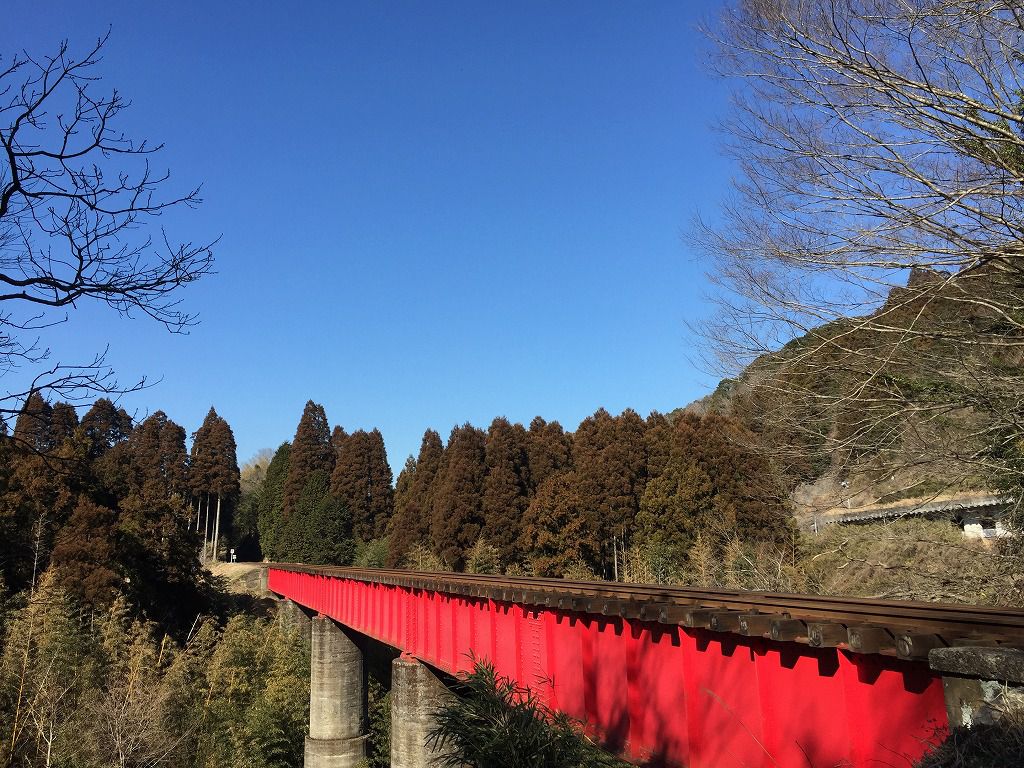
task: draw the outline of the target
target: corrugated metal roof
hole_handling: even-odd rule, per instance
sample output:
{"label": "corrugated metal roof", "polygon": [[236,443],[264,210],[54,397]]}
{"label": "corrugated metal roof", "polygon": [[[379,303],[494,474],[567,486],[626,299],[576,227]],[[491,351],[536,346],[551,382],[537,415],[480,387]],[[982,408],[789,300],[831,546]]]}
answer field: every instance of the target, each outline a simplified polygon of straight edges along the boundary
{"label": "corrugated metal roof", "polygon": [[854,511],[817,519],[818,525],[824,525],[863,522],[901,517],[914,517],[949,512],[970,512],[975,511],[998,512],[1012,504],[1014,499],[1010,497],[991,495],[969,498],[930,502],[914,505],[898,505],[861,512]]}

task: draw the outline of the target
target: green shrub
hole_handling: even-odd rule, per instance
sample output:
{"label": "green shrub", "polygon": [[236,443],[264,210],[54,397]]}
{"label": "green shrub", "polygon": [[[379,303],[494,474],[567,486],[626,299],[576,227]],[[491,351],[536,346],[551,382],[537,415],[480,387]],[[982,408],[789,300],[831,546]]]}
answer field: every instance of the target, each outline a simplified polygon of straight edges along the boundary
{"label": "green shrub", "polygon": [[493,665],[485,661],[476,661],[471,672],[461,677],[457,696],[437,713],[437,725],[430,735],[428,743],[445,754],[439,763],[446,768],[594,768],[601,766],[626,767],[625,763],[602,751],[586,738],[579,723],[566,715],[551,710],[538,699],[533,691],[497,674]]}
{"label": "green shrub", "polygon": [[389,768],[390,764],[391,734],[391,695],[382,682],[371,673],[368,678],[368,689],[367,704],[369,737],[367,743],[367,762],[368,768]]}
{"label": "green shrub", "polygon": [[388,546],[387,539],[383,538],[373,539],[367,542],[357,542],[353,561],[353,565],[357,567],[368,568],[381,568],[385,567]]}

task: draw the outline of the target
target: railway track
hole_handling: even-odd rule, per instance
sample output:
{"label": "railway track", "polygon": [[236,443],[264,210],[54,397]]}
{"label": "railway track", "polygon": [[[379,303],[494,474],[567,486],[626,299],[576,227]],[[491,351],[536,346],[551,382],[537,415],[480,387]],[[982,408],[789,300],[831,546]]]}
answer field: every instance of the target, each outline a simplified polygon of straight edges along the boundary
{"label": "railway track", "polygon": [[878,653],[906,658],[925,658],[932,648],[960,645],[1024,647],[1024,609],[734,590],[712,590],[614,582],[569,581],[558,579],[269,563],[270,568],[519,604],[603,617],[643,621],[775,640],[805,643],[815,647],[835,647],[863,653]]}

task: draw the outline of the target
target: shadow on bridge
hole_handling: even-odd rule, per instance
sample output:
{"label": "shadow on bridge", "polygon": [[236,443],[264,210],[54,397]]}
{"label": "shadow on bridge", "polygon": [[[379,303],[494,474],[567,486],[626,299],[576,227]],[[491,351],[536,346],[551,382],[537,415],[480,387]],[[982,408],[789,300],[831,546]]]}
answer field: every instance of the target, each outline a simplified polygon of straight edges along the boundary
{"label": "shadow on bridge", "polygon": [[[930,696],[941,704],[941,693],[926,666],[878,655],[861,655],[833,648],[822,648],[644,622],[576,617],[593,639],[589,654],[595,663],[586,665],[584,711],[580,713],[592,737],[608,749],[648,768],[747,768],[751,766],[817,768],[850,767],[909,768],[929,744],[937,742],[945,732],[945,720],[933,719],[922,725],[917,710],[887,706],[887,702],[906,696]],[[617,657],[608,657],[607,637],[625,640]]]}

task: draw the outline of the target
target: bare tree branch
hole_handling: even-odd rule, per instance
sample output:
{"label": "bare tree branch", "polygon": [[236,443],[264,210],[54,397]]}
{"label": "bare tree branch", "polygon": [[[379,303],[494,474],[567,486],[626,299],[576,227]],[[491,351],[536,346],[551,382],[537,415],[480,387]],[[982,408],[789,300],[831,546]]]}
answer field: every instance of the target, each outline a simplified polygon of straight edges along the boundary
{"label": "bare tree branch", "polygon": [[79,57],[63,41],[52,56],[35,57],[24,51],[0,63],[0,377],[34,376],[31,387],[0,388],[0,418],[15,412],[31,390],[74,401],[91,395],[120,393],[144,386],[144,380],[121,388],[101,353],[83,364],[50,363],[50,352],[40,339],[49,326],[68,321],[67,311],[83,301],[100,301],[124,316],[146,315],[176,333],[187,332],[197,317],[181,309],[179,289],[212,272],[212,244],[177,243],[162,229],[153,237],[154,219],[170,209],[196,207],[201,201],[198,188],[167,194],[171,174],[154,170],[150,162],[163,146],[130,138],[115,127],[128,102],[115,90],[99,91],[99,65],[109,32]]}
{"label": "bare tree branch", "polygon": [[1019,499],[1024,489],[1024,150],[1024,33],[1021,6],[1016,0],[745,0],[733,4],[709,32],[719,47],[714,67],[735,83],[733,109],[722,130],[740,172],[720,223],[697,222],[694,238],[709,256],[717,311],[701,328],[708,342],[709,361],[730,377],[750,367],[735,386],[733,403],[771,436],[772,451],[796,483],[826,474],[892,481],[882,493],[929,478],[931,486],[1005,487]]}

